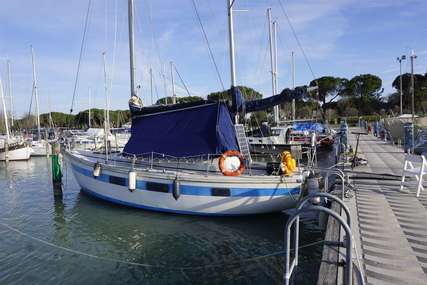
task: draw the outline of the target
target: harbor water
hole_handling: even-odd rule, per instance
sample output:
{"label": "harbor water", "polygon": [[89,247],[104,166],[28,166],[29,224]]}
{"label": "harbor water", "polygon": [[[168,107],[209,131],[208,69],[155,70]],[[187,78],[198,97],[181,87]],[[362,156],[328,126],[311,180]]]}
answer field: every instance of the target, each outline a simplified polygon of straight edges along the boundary
{"label": "harbor water", "polygon": [[[288,215],[283,213],[243,217],[198,217],[158,213],[118,206],[92,198],[81,192],[67,164],[64,167],[64,186],[63,197],[53,196],[48,159],[40,157],[24,162],[12,162],[0,165],[0,284],[281,284],[283,280],[283,264],[284,228]],[[301,246],[315,244],[301,249],[297,280],[297,284],[315,284],[322,246],[319,242],[322,238],[315,219],[307,216],[301,226]]]}

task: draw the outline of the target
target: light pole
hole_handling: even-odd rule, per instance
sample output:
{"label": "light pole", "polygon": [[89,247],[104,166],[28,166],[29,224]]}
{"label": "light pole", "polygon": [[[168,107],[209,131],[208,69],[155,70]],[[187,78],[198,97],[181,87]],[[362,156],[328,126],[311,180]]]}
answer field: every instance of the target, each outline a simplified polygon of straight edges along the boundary
{"label": "light pole", "polygon": [[403,113],[403,95],[402,78],[402,61],[406,59],[406,55],[402,55],[402,56],[397,58],[398,63],[399,61],[400,69],[400,102],[400,115],[404,114]]}
{"label": "light pole", "polygon": [[418,57],[414,54],[416,53],[412,50],[410,58],[411,60],[411,90],[412,96],[411,100],[412,114],[412,153],[414,153],[414,134],[415,114],[414,99],[415,95],[415,91],[414,72],[414,60]]}

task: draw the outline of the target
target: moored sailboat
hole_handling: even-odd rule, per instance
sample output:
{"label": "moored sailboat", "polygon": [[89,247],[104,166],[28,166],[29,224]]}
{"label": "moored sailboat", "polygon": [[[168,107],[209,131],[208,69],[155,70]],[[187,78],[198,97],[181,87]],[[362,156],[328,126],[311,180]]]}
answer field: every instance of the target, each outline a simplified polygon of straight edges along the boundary
{"label": "moored sailboat", "polygon": [[32,63],[33,77],[32,96],[34,96],[36,108],[37,130],[37,135],[36,139],[32,138],[31,145],[33,151],[31,155],[34,156],[45,156],[50,154],[51,150],[50,146],[48,142],[47,137],[43,139],[42,137],[40,121],[40,110],[39,106],[38,85],[36,73],[35,53],[33,47],[31,47]]}
{"label": "moored sailboat", "polygon": [[132,116],[131,137],[121,154],[109,154],[107,147],[105,156],[98,153],[78,151],[66,151],[65,156],[70,163],[74,174],[83,191],[98,198],[119,204],[156,211],[201,215],[246,215],[280,211],[294,206],[298,200],[305,182],[305,174],[295,166],[295,161],[288,156],[282,163],[281,171],[272,175],[267,174],[266,168],[251,164],[250,153],[245,153],[246,136],[237,130],[241,125],[232,123],[242,110],[255,110],[273,106],[283,101],[284,93],[270,98],[245,103],[239,91],[236,87],[235,75],[232,1],[228,0],[230,48],[233,105],[231,109],[225,102],[203,101],[162,106],[142,107],[141,101],[136,95],[134,69],[133,0],[129,0],[129,29],[131,96],[129,104]]}
{"label": "moored sailboat", "polygon": [[28,160],[32,151],[30,147],[23,141],[18,138],[14,137],[13,138],[10,134],[6,105],[3,90],[3,86],[0,78],[0,97],[2,101],[4,118],[6,133],[4,137],[0,138],[0,161],[9,161],[24,160]]}

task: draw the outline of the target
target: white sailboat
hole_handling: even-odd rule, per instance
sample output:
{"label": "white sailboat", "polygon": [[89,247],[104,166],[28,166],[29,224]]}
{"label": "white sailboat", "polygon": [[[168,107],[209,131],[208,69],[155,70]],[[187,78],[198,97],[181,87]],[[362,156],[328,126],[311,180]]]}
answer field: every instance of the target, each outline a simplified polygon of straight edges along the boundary
{"label": "white sailboat", "polygon": [[38,95],[38,86],[36,73],[36,69],[35,54],[34,49],[35,48],[31,47],[32,58],[33,78],[33,94],[35,98],[36,109],[37,129],[37,140],[32,140],[31,145],[33,151],[31,155],[34,156],[46,156],[50,154],[51,150],[50,146],[47,140],[47,138],[43,139],[42,138],[40,122],[39,96]]}
{"label": "white sailboat", "polygon": [[98,151],[105,147],[105,142],[107,139],[107,143],[110,148],[116,148],[116,139],[108,130],[107,137],[105,137],[105,128],[90,128],[85,131],[68,131],[64,133],[63,140],[64,144],[70,149],[77,150],[85,150]]}
{"label": "white sailboat", "polygon": [[[280,211],[295,206],[302,192],[302,186],[305,181],[304,173],[288,164],[284,165],[293,170],[284,175],[268,175],[265,167],[250,164],[250,154],[245,152],[248,148],[244,134],[238,130],[241,125],[233,124],[232,118],[238,116],[238,112],[232,113],[224,102],[205,101],[192,103],[147,107],[143,108],[140,100],[136,95],[135,82],[134,35],[134,9],[133,0],[128,0],[129,10],[129,31],[131,98],[129,103],[132,114],[132,134],[122,153],[118,155],[107,155],[81,151],[65,151],[65,158],[70,162],[74,176],[84,192],[101,199],[123,205],[150,210],[183,214],[202,215],[246,215]],[[235,73],[232,0],[228,0],[230,57],[231,65],[232,91],[239,93],[236,87]],[[249,169],[244,169],[249,162]]]}
{"label": "white sailboat", "polygon": [[3,86],[0,78],[0,97],[2,101],[4,118],[6,132],[5,136],[0,137],[0,161],[8,161],[25,160],[29,160],[31,152],[31,148],[24,142],[18,138],[10,136],[10,133],[7,112],[5,100],[3,90]]}

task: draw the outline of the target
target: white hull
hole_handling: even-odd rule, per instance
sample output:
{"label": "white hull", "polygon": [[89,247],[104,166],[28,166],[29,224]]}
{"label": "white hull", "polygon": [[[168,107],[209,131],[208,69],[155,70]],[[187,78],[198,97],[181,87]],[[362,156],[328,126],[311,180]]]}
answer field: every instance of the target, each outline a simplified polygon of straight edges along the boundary
{"label": "white hull", "polygon": [[[30,147],[26,146],[24,147],[8,151],[8,157],[9,161],[15,161],[24,160],[28,160],[30,157],[32,150]],[[4,161],[6,160],[6,156],[5,152],[0,152],[0,161]]]}
{"label": "white hull", "polygon": [[31,156],[46,156],[51,154],[51,150],[50,145],[45,145],[49,143],[42,141],[40,142],[33,142],[32,147],[31,147],[33,151],[31,154]]}
{"label": "white hull", "polygon": [[174,182],[178,173],[137,169],[137,189],[132,192],[128,190],[128,173],[130,168],[118,167],[111,167],[107,165],[102,165],[102,173],[98,178],[93,178],[93,169],[94,163],[67,152],[66,157],[71,163],[74,175],[82,190],[93,196],[118,204],[151,210],[184,214],[203,215],[247,215],[281,211],[295,206],[301,192],[301,175],[282,179],[274,176],[255,176],[227,177],[220,175],[210,175],[179,173],[179,183],[180,195],[177,200],[172,196]]}

